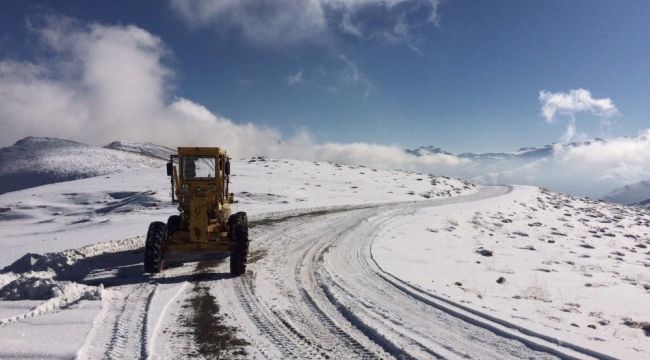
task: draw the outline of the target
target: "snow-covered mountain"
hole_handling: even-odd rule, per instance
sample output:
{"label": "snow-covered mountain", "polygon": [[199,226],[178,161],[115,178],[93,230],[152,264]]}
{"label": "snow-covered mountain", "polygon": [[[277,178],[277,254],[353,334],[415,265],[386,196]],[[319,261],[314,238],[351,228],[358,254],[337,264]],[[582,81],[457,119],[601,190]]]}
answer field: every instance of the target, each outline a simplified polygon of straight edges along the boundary
{"label": "snow-covered mountain", "polygon": [[432,145],[426,146],[421,146],[415,149],[407,149],[406,152],[418,156],[424,156],[436,154],[452,155],[461,158],[476,160],[511,160],[515,159],[530,160],[537,160],[552,156],[556,146],[560,146],[564,148],[575,148],[588,145],[595,143],[606,143],[606,140],[598,138],[594,139],[560,145],[556,144],[549,144],[537,147],[524,147],[512,152],[500,152],[474,153],[468,152],[457,154],[453,153]]}
{"label": "snow-covered mountain", "polygon": [[[455,163],[453,167],[434,169],[429,171],[465,179],[482,185],[515,184],[539,186],[579,196],[599,197],[608,190],[624,185],[627,179],[620,175],[625,172],[624,166],[619,163],[611,164],[611,158],[603,162],[597,160],[600,150],[612,145],[612,140],[595,139],[563,144],[557,143],[534,147],[524,147],[515,151],[501,152],[474,153],[470,152],[454,153],[435,146],[423,146],[407,151],[411,155],[425,158],[430,157],[433,163],[439,160]],[[619,171],[615,171],[614,166],[624,167]]]}
{"label": "snow-covered mountain", "polygon": [[[14,145],[0,149],[0,194],[41,185],[58,182],[91,177],[118,172],[129,169],[139,169],[163,166],[164,162],[156,156],[150,154],[161,154],[161,148],[144,144],[140,153],[123,151],[125,149],[102,148],[62,139],[42,137],[28,137],[17,141]],[[129,144],[129,149],[136,149],[138,144]]]}
{"label": "snow-covered mountain", "polygon": [[613,190],[605,195],[602,199],[609,202],[630,205],[635,205],[650,208],[650,180],[646,180],[638,183],[624,186]]}
{"label": "snow-covered mountain", "polygon": [[105,148],[124,151],[157,158],[164,160],[168,160],[170,156],[176,153],[176,150],[171,149],[160,145],[149,143],[138,143],[118,141],[115,141],[103,147]]}
{"label": "snow-covered mountain", "polygon": [[452,153],[444,150],[438,147],[430,146],[421,146],[417,148],[412,150],[406,149],[406,152],[413,155],[418,156],[423,156],[439,154],[450,155],[455,155]]}

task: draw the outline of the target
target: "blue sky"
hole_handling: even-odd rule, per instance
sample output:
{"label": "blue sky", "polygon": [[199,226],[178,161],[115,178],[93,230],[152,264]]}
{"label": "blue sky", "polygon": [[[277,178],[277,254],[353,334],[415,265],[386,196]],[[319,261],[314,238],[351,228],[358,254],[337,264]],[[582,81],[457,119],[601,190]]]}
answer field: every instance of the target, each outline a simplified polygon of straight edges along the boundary
{"label": "blue sky", "polygon": [[[444,1],[395,0],[393,7],[364,0],[353,6],[339,0],[325,2],[323,19],[314,16],[298,2],[273,0],[236,20],[238,12],[203,14],[184,9],[176,2],[145,1],[57,2],[3,1],[0,5],[0,59],[37,62],[48,56],[29,25],[43,16],[67,17],[81,24],[99,23],[108,26],[134,25],[159,38],[166,49],[162,62],[174,72],[164,86],[171,88],[165,96],[186,98],[236,123],[250,122],[275,129],[288,136],[303,128],[320,142],[393,144],[405,147],[432,144],[453,151],[503,151],[558,141],[566,131],[567,115],[548,123],[541,114],[540,91],[563,92],[581,88],[589,90],[594,99],[609,98],[618,110],[603,126],[602,116],[584,110],[573,113],[579,133],[586,137],[634,135],[650,126],[650,3],[646,1]],[[344,15],[351,15],[351,28],[344,29]],[[286,15],[293,20],[278,24],[273,20]],[[267,21],[265,29],[249,29]],[[407,33],[396,30],[400,24]]]}

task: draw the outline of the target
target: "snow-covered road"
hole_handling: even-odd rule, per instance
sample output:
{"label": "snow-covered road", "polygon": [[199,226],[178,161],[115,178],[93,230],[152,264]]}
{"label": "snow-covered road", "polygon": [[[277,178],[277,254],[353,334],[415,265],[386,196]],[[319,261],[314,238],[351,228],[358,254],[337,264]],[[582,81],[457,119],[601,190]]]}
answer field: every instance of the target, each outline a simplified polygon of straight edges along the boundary
{"label": "snow-covered road", "polygon": [[243,336],[261,356],[275,358],[369,358],[384,357],[409,358],[525,358],[580,357],[584,355],[535,336],[530,336],[493,321],[465,311],[462,305],[442,302],[423,295],[382,271],[372,258],[371,251],[373,240],[385,222],[399,221],[421,208],[481,200],[510,192],[510,187],[487,187],[471,195],[427,202],[394,204],[303,216],[279,223],[255,228],[253,250],[257,257],[245,277],[223,282],[213,294],[233,307],[225,311],[233,315],[232,324],[243,330]]}
{"label": "snow-covered road", "polygon": [[[102,281],[113,296],[104,297],[104,307],[79,354],[81,358],[173,358],[192,355],[282,359],[293,358],[478,358],[482,359],[580,357],[584,355],[540,338],[522,334],[501,324],[465,311],[462,305],[439,301],[422,293],[384,272],[372,258],[371,249],[374,239],[385,223],[397,221],[422,208],[485,199],[510,192],[510,187],[487,187],[474,194],[439,200],[372,206],[332,208],[257,221],[251,229],[251,262],[246,276],[235,278],[227,276],[227,261],[206,261],[171,267],[159,276],[148,278],[140,275],[135,258],[130,261],[121,253],[122,264],[116,269],[94,272],[85,282]],[[205,305],[218,309],[216,314],[201,314]],[[203,321],[194,321],[193,317],[214,316]],[[203,331],[211,331],[211,336],[196,336]],[[195,315],[188,315],[187,307],[193,308]],[[197,343],[187,336],[193,335]]]}

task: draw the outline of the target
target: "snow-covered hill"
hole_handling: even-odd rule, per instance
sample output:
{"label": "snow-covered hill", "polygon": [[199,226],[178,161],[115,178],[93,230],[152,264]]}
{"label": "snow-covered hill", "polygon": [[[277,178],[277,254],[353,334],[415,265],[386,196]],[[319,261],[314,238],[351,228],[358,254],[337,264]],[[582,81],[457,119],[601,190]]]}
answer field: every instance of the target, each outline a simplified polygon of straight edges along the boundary
{"label": "snow-covered hill", "polygon": [[[155,218],[166,220],[166,214],[175,212],[176,208],[170,204],[170,183],[163,167],[131,170],[87,179],[57,183],[0,195],[0,221],[3,231],[0,235],[4,241],[1,245],[13,249],[0,253],[0,267],[27,252],[59,250],[117,238],[136,236],[146,230],[147,223]],[[255,214],[318,207],[421,200],[439,197],[445,198],[476,191],[474,185],[464,181],[411,172],[382,170],[328,163],[281,160],[256,157],[249,159],[232,161],[231,189],[235,194],[236,208]],[[94,226],[111,229],[87,236],[86,230]],[[64,231],[63,241],[51,241],[51,233]],[[140,225],[131,226],[134,222]]]}
{"label": "snow-covered hill", "polygon": [[646,180],[635,184],[628,185],[615,189],[603,196],[603,200],[614,203],[617,203],[629,205],[635,205],[650,208],[650,180]]}
{"label": "snow-covered hill", "polygon": [[156,154],[161,154],[160,147],[148,146],[142,146],[143,151],[139,154],[132,152],[120,151],[126,148],[133,149],[139,145],[130,144],[119,149],[102,148],[62,139],[38,137],[27,137],[17,142],[11,146],[0,149],[0,194],[41,185],[58,182],[91,177],[113,173],[130,169],[139,169],[163,166],[164,161],[145,152]]}
{"label": "snow-covered hill", "polygon": [[[128,351],[135,351],[126,343],[141,341],[152,344],[154,340],[141,339],[143,322],[138,311],[152,312],[150,329],[162,344],[176,342],[177,337],[161,333],[165,328],[157,326],[167,317],[154,315],[168,307],[171,314],[178,304],[164,305],[185,288],[186,281],[173,279],[157,288],[155,298],[146,304],[137,302],[149,286],[141,268],[143,235],[151,221],[166,221],[168,216],[178,212],[170,202],[170,184],[163,168],[124,171],[103,176],[51,184],[0,195],[0,339],[0,358],[32,357],[95,358],[108,354],[108,358],[130,358]],[[232,161],[231,189],[235,194],[234,210],[248,212],[252,224],[268,224],[305,213],[326,214],[332,206],[352,206],[363,207],[378,203],[422,201],[434,198],[446,198],[477,192],[475,185],[458,180],[409,172],[389,171],[327,163],[257,158]],[[179,272],[190,282],[194,265],[190,264]],[[126,318],[140,323],[140,330],[130,333],[130,323],[121,323]],[[105,354],[101,343],[95,343],[106,335],[109,343]],[[174,353],[166,358],[183,358],[191,356]],[[107,280],[118,274],[127,282]],[[127,283],[136,284],[134,289],[121,287]],[[143,345],[136,348],[138,354],[148,346]],[[106,327],[93,330],[93,323]],[[262,249],[254,251],[259,258]],[[254,238],[259,238],[260,233],[253,233]],[[112,335],[111,330],[123,335]],[[101,282],[107,289],[98,287]]]}
{"label": "snow-covered hill", "polygon": [[149,143],[138,143],[118,141],[114,141],[104,147],[104,148],[117,150],[134,153],[151,157],[158,158],[163,160],[167,160],[171,157],[169,156],[177,153],[175,150],[160,145]]}

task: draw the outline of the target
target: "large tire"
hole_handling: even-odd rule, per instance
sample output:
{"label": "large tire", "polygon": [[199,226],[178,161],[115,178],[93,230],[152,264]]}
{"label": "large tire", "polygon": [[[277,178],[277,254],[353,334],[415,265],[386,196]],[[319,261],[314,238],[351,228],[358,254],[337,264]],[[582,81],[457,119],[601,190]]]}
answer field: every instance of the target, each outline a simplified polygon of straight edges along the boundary
{"label": "large tire", "polygon": [[242,275],[245,273],[248,254],[249,241],[248,234],[247,214],[243,212],[238,212],[238,213],[231,215],[228,221],[228,226],[229,238],[234,244],[232,252],[230,256],[230,271],[231,275],[236,276]]}
{"label": "large tire", "polygon": [[179,230],[180,230],[180,228],[181,220],[180,215],[173,215],[168,218],[167,225],[167,237],[169,237]]}
{"label": "large tire", "polygon": [[152,274],[159,273],[162,269],[164,257],[164,247],[167,234],[167,224],[160,222],[152,222],[149,227],[145,244],[144,265],[144,272]]}

